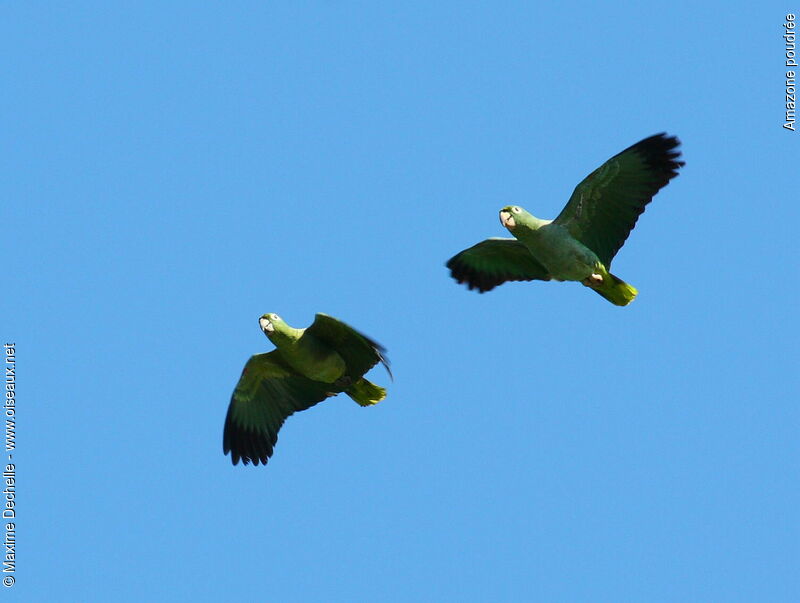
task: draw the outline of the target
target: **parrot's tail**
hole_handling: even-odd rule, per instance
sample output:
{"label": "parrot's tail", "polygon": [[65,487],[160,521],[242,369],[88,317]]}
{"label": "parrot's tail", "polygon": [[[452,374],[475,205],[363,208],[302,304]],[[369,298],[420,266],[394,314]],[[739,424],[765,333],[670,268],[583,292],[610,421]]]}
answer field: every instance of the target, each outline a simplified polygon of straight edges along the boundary
{"label": "parrot's tail", "polygon": [[603,279],[602,283],[598,285],[592,284],[588,285],[595,291],[613,304],[620,306],[625,306],[632,302],[639,292],[632,286],[610,273],[604,270]]}
{"label": "parrot's tail", "polygon": [[386,390],[383,388],[363,378],[361,378],[348,388],[345,392],[356,402],[362,406],[370,406],[378,403],[386,397]]}

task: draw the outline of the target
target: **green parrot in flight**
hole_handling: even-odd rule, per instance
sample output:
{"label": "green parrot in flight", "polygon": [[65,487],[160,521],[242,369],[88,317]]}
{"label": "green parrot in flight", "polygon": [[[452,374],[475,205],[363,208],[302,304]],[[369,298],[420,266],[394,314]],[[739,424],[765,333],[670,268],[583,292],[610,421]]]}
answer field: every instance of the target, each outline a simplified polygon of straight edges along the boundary
{"label": "green parrot in flight", "polygon": [[366,380],[363,375],[379,362],[392,374],[382,346],[344,323],[328,315],[318,313],[312,325],[304,329],[292,328],[275,313],[261,315],[259,322],[260,328],[277,348],[271,352],[253,355],[246,364],[233,393],[225,421],[223,436],[223,453],[230,454],[234,466],[239,462],[265,465],[273,453],[279,430],[286,419],[295,412],[305,410],[330,397],[344,392],[361,406],[372,406],[385,398],[387,390]]}
{"label": "green parrot in flight", "polygon": [[554,220],[543,220],[535,217],[519,206],[505,206],[500,212],[500,222],[516,238],[490,238],[458,253],[446,263],[454,279],[482,293],[508,281],[552,280],[581,282],[615,305],[626,306],[636,297],[637,290],[609,272],[612,260],[627,239],[637,220],[655,194],[677,175],[677,170],[685,164],[680,161],[679,140],[661,133],[636,143],[610,159],[584,179],[576,188],[563,210]]}

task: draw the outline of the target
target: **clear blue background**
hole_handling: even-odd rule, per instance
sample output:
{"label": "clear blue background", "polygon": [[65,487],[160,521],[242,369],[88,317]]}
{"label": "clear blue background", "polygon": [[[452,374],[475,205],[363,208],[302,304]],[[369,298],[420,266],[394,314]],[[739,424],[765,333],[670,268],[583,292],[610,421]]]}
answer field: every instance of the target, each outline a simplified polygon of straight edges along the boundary
{"label": "clear blue background", "polygon": [[[797,5],[734,3],[621,4],[447,3],[24,3],[5,3],[0,33],[2,61],[2,337],[18,344],[18,584],[3,596],[29,601],[261,600],[282,601],[798,601],[800,549],[798,466],[798,166],[800,135],[784,128],[783,16]],[[682,138],[686,168],[654,200],[614,263],[614,271],[641,291],[634,305],[618,309],[577,284],[514,283],[480,296],[450,279],[443,262],[484,237],[504,235],[496,211],[511,202],[553,218],[582,177],[623,148],[663,129]],[[228,399],[248,355],[271,349],[256,322],[268,310],[305,327],[319,310],[342,318],[387,346],[396,377],[383,404],[364,410],[343,396],[289,419],[268,467],[232,467],[220,444]]]}

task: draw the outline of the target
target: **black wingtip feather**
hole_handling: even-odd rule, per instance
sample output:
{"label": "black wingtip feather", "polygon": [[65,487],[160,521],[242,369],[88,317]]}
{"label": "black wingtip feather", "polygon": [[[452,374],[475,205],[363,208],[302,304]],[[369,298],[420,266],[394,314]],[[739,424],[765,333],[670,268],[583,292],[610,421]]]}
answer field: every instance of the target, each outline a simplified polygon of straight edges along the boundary
{"label": "black wingtip feather", "polygon": [[360,334],[367,342],[373,350],[377,357],[379,362],[383,365],[391,379],[393,382],[393,375],[390,366],[390,361],[386,356],[387,350],[385,347],[373,339],[361,333]]}
{"label": "black wingtip feather", "polygon": [[224,426],[223,437],[223,451],[226,456],[230,452],[232,464],[236,465],[241,461],[245,466],[251,463],[255,466],[261,464],[266,465],[274,451],[274,447],[277,442],[277,435],[270,434],[269,439],[275,440],[270,442],[265,436],[244,428],[235,424],[228,412]]}
{"label": "black wingtip feather", "polygon": [[662,179],[659,188],[667,184],[670,180],[678,175],[678,169],[684,166],[685,162],[677,160],[681,156],[681,152],[678,148],[682,142],[675,136],[668,136],[665,131],[644,139],[631,146],[620,154],[630,151],[634,151],[642,157],[650,168]]}
{"label": "black wingtip feather", "polygon": [[478,289],[478,293],[483,293],[492,289],[495,285],[488,283],[484,283],[485,276],[458,262],[460,253],[448,260],[445,265],[450,271],[450,276],[459,284],[465,284],[469,290]]}
{"label": "black wingtip feather", "polygon": [[488,292],[504,282],[516,280],[522,280],[510,275],[495,275],[485,272],[478,271],[460,262],[458,257],[462,254],[460,253],[449,260],[445,265],[450,271],[450,276],[459,284],[465,284],[469,290],[476,290],[481,294]]}

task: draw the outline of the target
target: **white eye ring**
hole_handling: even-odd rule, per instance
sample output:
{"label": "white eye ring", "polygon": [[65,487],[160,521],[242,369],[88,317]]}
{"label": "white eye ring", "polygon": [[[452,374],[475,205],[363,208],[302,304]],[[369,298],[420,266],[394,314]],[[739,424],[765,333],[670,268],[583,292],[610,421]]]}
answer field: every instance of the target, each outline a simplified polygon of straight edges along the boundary
{"label": "white eye ring", "polygon": [[512,212],[517,214],[520,213],[521,209],[520,207],[514,206],[516,207],[512,207]]}
{"label": "white eye ring", "polygon": [[271,318],[272,321],[276,321],[281,319],[280,318],[277,314],[272,314],[270,318]]}

